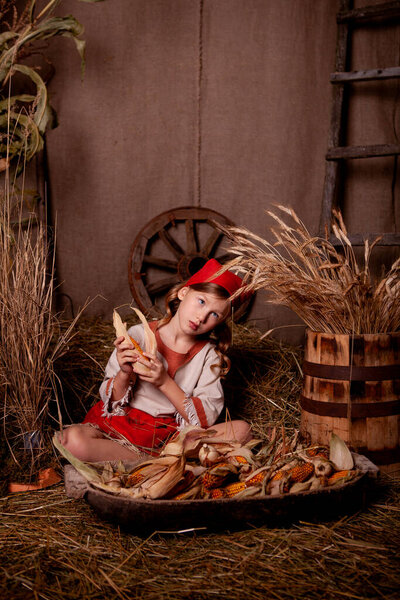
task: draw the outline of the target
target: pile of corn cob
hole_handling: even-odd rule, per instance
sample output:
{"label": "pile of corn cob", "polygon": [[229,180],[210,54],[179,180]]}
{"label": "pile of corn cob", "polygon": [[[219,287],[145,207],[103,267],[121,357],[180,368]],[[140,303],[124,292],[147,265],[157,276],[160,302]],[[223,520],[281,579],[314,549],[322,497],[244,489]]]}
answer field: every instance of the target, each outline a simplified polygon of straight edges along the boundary
{"label": "pile of corn cob", "polygon": [[193,427],[189,427],[177,433],[164,447],[159,457],[141,463],[129,469],[120,461],[116,466],[109,463],[101,466],[85,464],[74,457],[54,438],[54,443],[59,450],[92,485],[105,491],[134,498],[165,499],[177,500],[261,497],[308,491],[344,483],[358,475],[359,471],[355,469],[352,455],[344,442],[333,433],[330,447],[312,446],[306,447],[298,441],[298,431],[291,440],[286,440],[284,432],[279,440],[274,429],[269,443],[261,447],[259,441],[253,440],[243,446],[235,441],[213,441],[212,432]]}

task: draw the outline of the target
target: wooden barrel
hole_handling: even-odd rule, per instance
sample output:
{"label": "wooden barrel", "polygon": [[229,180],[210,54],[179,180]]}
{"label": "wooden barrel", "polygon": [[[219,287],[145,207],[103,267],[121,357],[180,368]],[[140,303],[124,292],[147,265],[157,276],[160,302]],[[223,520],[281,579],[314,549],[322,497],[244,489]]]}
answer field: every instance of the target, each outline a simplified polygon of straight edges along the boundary
{"label": "wooden barrel", "polygon": [[301,433],[313,443],[328,444],[332,431],[340,436],[354,451],[365,455],[385,472],[400,474],[400,332],[380,334],[349,335],[321,333],[307,330],[303,371],[304,376],[302,393],[300,399],[302,411],[301,418]]}

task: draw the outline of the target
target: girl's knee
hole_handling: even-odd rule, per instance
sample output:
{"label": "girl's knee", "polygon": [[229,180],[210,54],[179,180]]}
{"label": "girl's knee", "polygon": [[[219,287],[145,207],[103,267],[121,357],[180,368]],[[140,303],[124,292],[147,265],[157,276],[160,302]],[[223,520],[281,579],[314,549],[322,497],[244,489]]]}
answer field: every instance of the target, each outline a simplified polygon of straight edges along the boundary
{"label": "girl's knee", "polygon": [[234,427],[235,436],[236,440],[244,444],[251,440],[253,438],[250,425],[246,422],[241,420],[233,421]]}
{"label": "girl's knee", "polygon": [[88,459],[89,454],[88,454],[91,438],[90,433],[86,425],[73,425],[63,431],[61,442],[63,446],[77,458],[84,461]]}
{"label": "girl's knee", "polygon": [[217,425],[212,426],[211,429],[213,429],[217,432],[216,439],[236,441],[244,444],[252,439],[252,434],[250,425],[246,422],[241,420],[234,420],[225,423],[221,423]]}

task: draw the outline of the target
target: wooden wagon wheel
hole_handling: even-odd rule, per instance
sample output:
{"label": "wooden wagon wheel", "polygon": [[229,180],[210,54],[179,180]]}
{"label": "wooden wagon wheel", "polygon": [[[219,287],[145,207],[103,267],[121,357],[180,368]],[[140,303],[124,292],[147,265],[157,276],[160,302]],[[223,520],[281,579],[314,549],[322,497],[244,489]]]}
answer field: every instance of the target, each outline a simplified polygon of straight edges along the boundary
{"label": "wooden wagon wheel", "polygon": [[[220,246],[225,236],[216,226],[215,222],[225,225],[233,225],[232,221],[216,211],[198,207],[181,207],[166,211],[157,216],[141,229],[131,247],[129,259],[129,283],[132,295],[138,306],[145,314],[158,318],[164,313],[164,297],[171,287],[185,281],[203,266],[209,258],[215,258],[223,264],[233,257]],[[248,305],[247,301],[235,312],[235,319],[243,315]]]}

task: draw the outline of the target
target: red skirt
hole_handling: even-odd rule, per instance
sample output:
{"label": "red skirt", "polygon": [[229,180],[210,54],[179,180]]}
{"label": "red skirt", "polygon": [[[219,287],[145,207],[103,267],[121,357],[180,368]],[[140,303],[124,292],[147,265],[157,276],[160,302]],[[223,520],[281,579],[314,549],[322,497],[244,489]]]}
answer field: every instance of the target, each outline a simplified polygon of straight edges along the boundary
{"label": "red skirt", "polygon": [[126,409],[125,415],[121,416],[115,416],[103,417],[102,414],[104,407],[103,401],[100,401],[92,407],[84,418],[83,423],[91,423],[98,426],[100,430],[117,439],[125,438],[135,445],[148,452],[160,446],[166,441],[169,436],[175,432],[177,428],[177,424],[175,419],[171,417],[154,417],[147,413],[138,409],[130,407]]}

